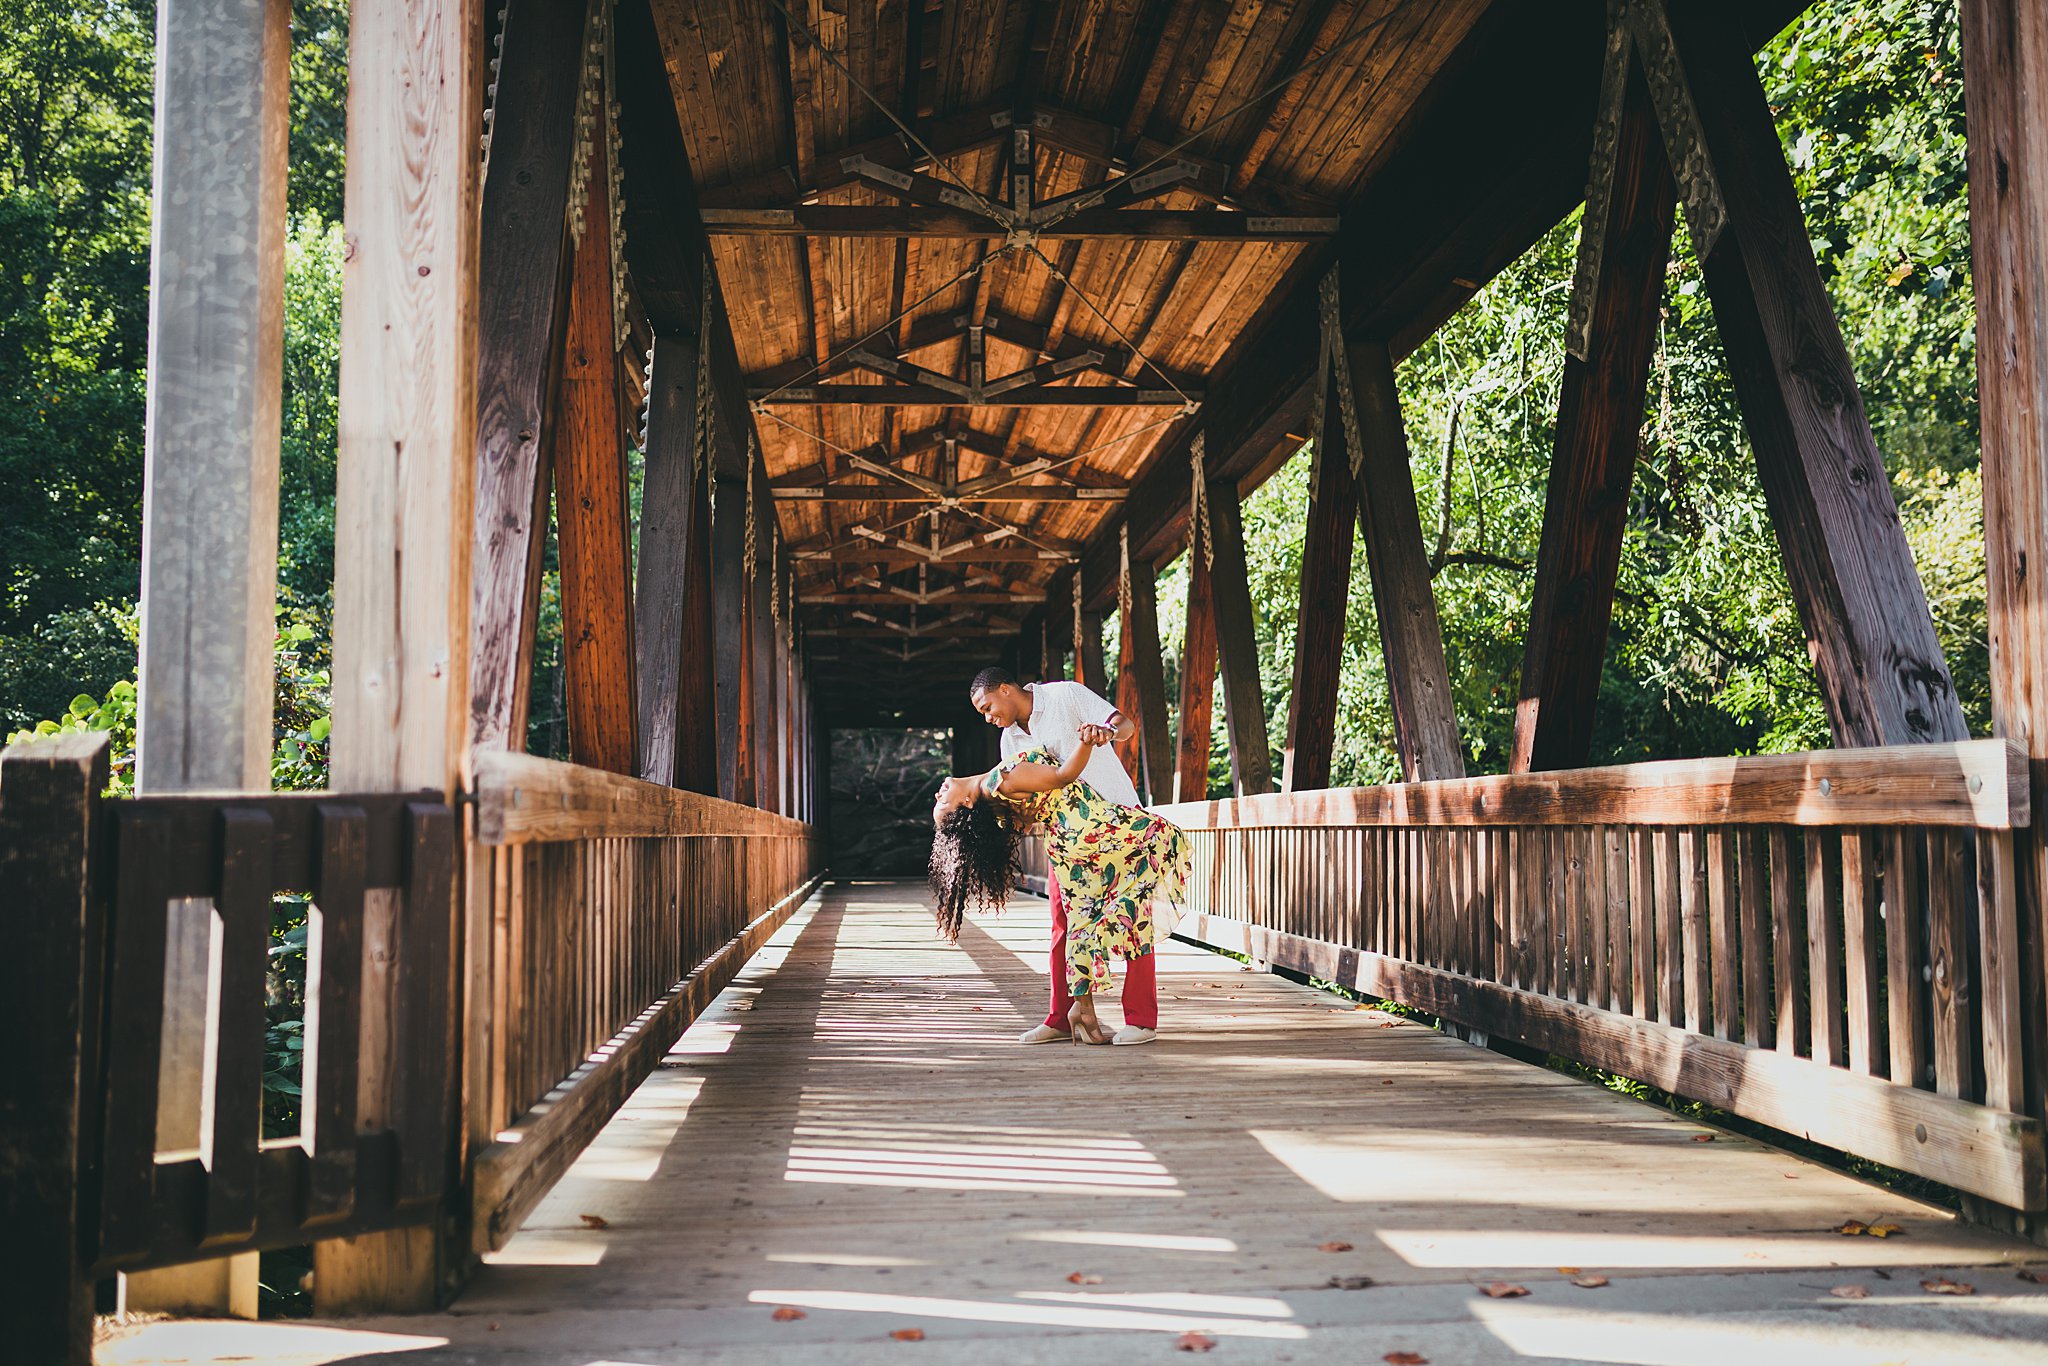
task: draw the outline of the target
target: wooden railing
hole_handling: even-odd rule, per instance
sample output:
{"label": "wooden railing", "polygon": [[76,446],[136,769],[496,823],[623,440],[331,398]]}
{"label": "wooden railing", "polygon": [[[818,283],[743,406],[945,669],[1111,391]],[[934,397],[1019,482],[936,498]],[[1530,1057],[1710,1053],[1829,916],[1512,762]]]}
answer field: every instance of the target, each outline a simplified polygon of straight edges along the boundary
{"label": "wooden railing", "polygon": [[[453,1173],[455,820],[439,794],[256,793],[104,799],[107,736],[71,734],[0,751],[0,1022],[15,1054],[0,1110],[0,1207],[33,1275],[27,1284],[10,1272],[4,1304],[29,1316],[66,1315],[60,1331],[90,1334],[92,1280],[115,1270],[130,1271],[430,1221]],[[309,894],[300,1132],[265,1140],[266,983],[277,894]],[[215,969],[201,1067],[162,1079],[167,938],[173,903],[197,898],[211,907]],[[195,1151],[159,1150],[159,1099],[196,1109],[201,1122]]]}
{"label": "wooden railing", "polygon": [[1184,936],[1430,1012],[1457,1026],[1599,1067],[2024,1211],[2048,1207],[2040,1117],[2026,1113],[2048,1061],[2022,1025],[2023,995],[2041,1009],[2042,942],[2015,922],[2014,833],[2030,823],[2025,757],[2000,740],[1959,744],[1694,761],[1256,797],[1158,808],[1191,832],[1196,858]]}
{"label": "wooden railing", "polygon": [[810,826],[792,818],[600,771],[521,755],[497,753],[478,756],[471,892],[470,1130],[473,1136],[474,1240],[478,1248],[497,1248],[695,1016],[807,896],[821,872],[822,847]]}

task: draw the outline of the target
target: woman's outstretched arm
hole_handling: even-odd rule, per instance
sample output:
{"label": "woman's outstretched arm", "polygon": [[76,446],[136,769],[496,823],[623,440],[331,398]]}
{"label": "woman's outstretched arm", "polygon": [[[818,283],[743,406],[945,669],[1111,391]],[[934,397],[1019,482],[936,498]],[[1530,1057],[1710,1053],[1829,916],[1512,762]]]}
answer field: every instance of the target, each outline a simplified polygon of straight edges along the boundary
{"label": "woman's outstretched arm", "polygon": [[1064,787],[1077,779],[1085,767],[1095,744],[1085,736],[1058,768],[1037,762],[1020,764],[1002,779],[999,790],[1002,794],[1012,796],[1051,791]]}

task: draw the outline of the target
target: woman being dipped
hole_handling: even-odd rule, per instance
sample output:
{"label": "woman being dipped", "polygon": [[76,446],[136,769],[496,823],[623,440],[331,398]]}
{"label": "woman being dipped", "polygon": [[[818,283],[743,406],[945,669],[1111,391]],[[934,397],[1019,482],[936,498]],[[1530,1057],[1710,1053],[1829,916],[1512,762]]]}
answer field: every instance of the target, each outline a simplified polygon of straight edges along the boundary
{"label": "woman being dipped", "polygon": [[956,940],[969,906],[998,911],[1006,902],[1018,874],[1015,839],[1035,823],[1046,827],[1049,859],[1068,904],[1067,971],[1074,1003],[1068,1018],[1076,1043],[1105,1044],[1111,1041],[1097,1018],[1095,998],[1112,984],[1110,956],[1131,960],[1153,952],[1152,903],[1156,897],[1176,903],[1183,897],[1190,858],[1189,840],[1180,828],[1145,809],[1112,803],[1079,777],[1093,748],[1114,738],[1106,726],[1083,726],[1076,749],[1062,763],[1041,747],[1023,751],[982,775],[947,778],[941,785],[934,806],[935,835],[929,873],[940,931]]}

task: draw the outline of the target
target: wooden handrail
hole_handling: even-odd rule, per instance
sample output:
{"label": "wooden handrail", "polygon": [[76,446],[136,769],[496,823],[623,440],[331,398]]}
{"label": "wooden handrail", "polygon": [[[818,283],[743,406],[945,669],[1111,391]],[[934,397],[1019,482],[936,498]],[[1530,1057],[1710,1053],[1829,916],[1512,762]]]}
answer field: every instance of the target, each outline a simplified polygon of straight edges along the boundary
{"label": "wooden handrail", "polygon": [[807,838],[812,828],[802,821],[716,798],[600,770],[524,754],[490,750],[475,758],[476,839],[490,846],[625,837],[756,836]]}
{"label": "wooden handrail", "polygon": [[2027,759],[2022,748],[2003,739],[1951,743],[1671,761],[1360,788],[1318,790],[1159,806],[1156,810],[1186,829],[1320,826],[1779,825],[1808,827],[1913,825],[1996,829],[2024,829],[2031,820]]}

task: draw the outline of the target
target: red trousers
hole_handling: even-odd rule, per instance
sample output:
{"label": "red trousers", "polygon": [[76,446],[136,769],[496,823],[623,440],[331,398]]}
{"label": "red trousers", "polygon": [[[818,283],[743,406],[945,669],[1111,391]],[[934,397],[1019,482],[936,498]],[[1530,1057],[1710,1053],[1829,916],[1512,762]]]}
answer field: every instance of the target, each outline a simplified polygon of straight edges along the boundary
{"label": "red trousers", "polygon": [[[1066,905],[1057,881],[1048,868],[1049,897],[1052,917],[1051,970],[1051,1008],[1045,1022],[1048,1026],[1063,1030],[1068,1029],[1068,1013],[1074,1001],[1068,987],[1067,934]],[[1149,954],[1126,961],[1122,1006],[1125,1024],[1148,1029],[1157,1029],[1158,1009],[1155,954]]]}

